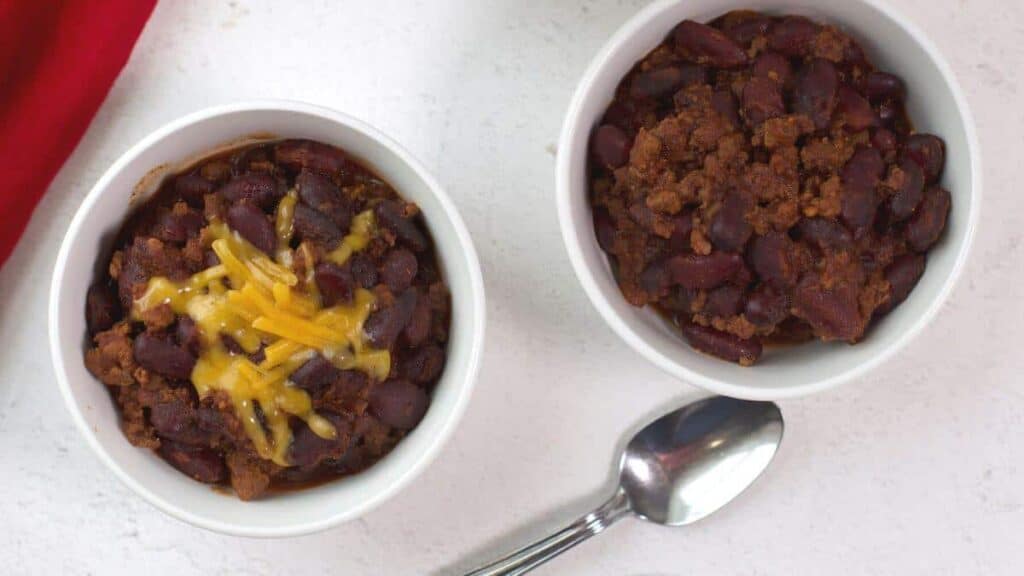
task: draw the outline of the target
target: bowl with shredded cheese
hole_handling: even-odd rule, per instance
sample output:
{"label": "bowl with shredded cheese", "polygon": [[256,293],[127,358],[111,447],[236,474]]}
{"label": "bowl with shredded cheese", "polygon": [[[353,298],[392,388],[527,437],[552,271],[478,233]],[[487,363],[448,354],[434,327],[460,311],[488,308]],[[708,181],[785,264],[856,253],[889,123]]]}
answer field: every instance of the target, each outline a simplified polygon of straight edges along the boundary
{"label": "bowl with shredded cheese", "polygon": [[402,488],[433,459],[460,419],[474,383],[482,351],[485,311],[483,285],[475,249],[455,206],[422,165],[396,143],[365,123],[335,111],[298,102],[260,101],[206,109],[169,123],[128,150],[98,181],[75,214],[58,255],[51,288],[49,327],[51,350],[58,384],[74,421],[96,453],[124,483],[161,510],[200,527],[231,534],[260,537],[292,536],[325,529],[363,514]]}

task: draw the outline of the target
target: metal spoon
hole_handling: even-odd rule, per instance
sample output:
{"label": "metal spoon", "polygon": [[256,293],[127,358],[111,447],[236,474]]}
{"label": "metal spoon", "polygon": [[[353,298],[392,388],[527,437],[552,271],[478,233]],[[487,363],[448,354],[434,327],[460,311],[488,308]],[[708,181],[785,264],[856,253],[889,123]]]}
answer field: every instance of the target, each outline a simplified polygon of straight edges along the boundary
{"label": "metal spoon", "polygon": [[784,425],[781,413],[775,403],[747,401],[718,396],[705,399],[680,408],[652,422],[633,437],[621,457],[619,488],[605,504],[558,532],[523,548],[496,562],[472,572],[468,576],[520,575],[527,572],[603,530],[630,513],[651,522],[673,526],[686,525],[710,515],[745,490],[770,463],[782,439]]}

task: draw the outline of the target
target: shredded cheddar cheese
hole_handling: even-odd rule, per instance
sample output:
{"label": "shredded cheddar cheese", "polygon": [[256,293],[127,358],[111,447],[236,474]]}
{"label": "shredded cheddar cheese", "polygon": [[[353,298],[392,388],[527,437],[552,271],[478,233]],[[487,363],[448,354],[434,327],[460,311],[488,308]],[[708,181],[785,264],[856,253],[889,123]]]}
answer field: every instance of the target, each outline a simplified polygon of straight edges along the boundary
{"label": "shredded cheddar cheese", "polygon": [[367,210],[355,216],[352,221],[350,232],[344,238],[338,248],[327,255],[327,258],[339,265],[344,264],[354,253],[364,249],[369,242],[373,233],[375,226],[375,217],[372,210]]}
{"label": "shredded cheddar cheese", "polygon": [[289,243],[293,235],[293,225],[294,209],[298,199],[297,192],[293,189],[279,202],[276,212],[275,229],[278,241],[278,246],[277,257],[278,261],[287,266],[291,266],[293,257],[289,247]]}
{"label": "shredded cheddar cheese", "polygon": [[[221,263],[201,271],[181,283],[160,277],[151,278],[143,295],[134,301],[133,314],[137,319],[144,310],[167,303],[176,314],[189,316],[195,321],[202,339],[202,350],[190,378],[201,398],[215,391],[226,392],[245,431],[261,457],[286,467],[292,435],[288,422],[290,416],[301,418],[318,437],[333,438],[336,432],[331,422],[314,412],[309,394],[291,384],[289,376],[318,352],[340,368],[361,370],[377,380],[386,378],[391,366],[390,351],[370,349],[363,334],[363,324],[374,308],[375,298],[369,290],[357,289],[351,304],[323,308],[311,269],[300,279],[291,268],[294,256],[289,246],[292,235],[292,217],[297,199],[294,189],[280,201],[276,214],[277,252],[273,260],[219,221],[208,226],[214,238],[211,246]],[[366,247],[376,230],[372,211],[355,216],[350,232],[328,259],[339,264]],[[263,360],[257,364],[244,355],[232,354],[223,343],[222,335],[231,336],[247,354],[255,353],[263,346]],[[312,252],[305,243],[297,249],[306,263],[312,262]],[[262,422],[257,413],[257,405],[262,412]]]}

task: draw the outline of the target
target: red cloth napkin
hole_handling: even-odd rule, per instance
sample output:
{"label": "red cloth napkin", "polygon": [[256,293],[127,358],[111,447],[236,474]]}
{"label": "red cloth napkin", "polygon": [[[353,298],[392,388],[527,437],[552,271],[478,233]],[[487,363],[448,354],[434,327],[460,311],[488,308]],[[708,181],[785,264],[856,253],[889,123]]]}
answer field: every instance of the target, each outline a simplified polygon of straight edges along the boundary
{"label": "red cloth napkin", "polygon": [[127,59],[157,0],[0,0],[0,266],[7,259],[17,242],[34,208],[61,166],[74,149]]}

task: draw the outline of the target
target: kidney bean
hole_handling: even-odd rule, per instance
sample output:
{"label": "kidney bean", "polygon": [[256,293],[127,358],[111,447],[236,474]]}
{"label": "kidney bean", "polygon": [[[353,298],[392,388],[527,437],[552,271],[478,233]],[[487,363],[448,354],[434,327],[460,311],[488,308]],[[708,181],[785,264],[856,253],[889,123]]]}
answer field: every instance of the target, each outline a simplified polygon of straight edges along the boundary
{"label": "kidney bean", "polygon": [[689,318],[691,311],[692,304],[701,292],[699,290],[686,288],[681,286],[676,286],[669,291],[668,295],[657,303],[662,309],[672,312],[680,312],[684,313],[685,318]]}
{"label": "kidney bean", "polygon": [[417,347],[427,340],[430,334],[432,316],[430,302],[426,297],[418,297],[411,317],[403,332],[405,343],[410,347]]}
{"label": "kidney bean", "polygon": [[682,77],[680,88],[685,88],[696,85],[708,84],[708,70],[703,66],[687,62],[681,62],[676,65],[680,71]]}
{"label": "kidney bean", "polygon": [[382,265],[380,274],[383,281],[395,294],[403,291],[410,286],[418,270],[418,261],[413,253],[403,248],[398,248],[387,253]]}
{"label": "kidney bean", "polygon": [[745,318],[757,326],[763,327],[774,326],[786,318],[789,313],[789,301],[787,295],[768,284],[764,283],[759,285],[748,295],[743,312]]}
{"label": "kidney bean", "polygon": [[852,247],[853,240],[848,230],[834,220],[822,218],[808,218],[800,221],[798,228],[801,239],[823,250],[844,250]]}
{"label": "kidney bean", "polygon": [[292,465],[307,468],[315,466],[324,460],[341,458],[349,448],[352,437],[352,425],[341,416],[328,411],[323,411],[319,413],[334,425],[336,435],[332,438],[323,438],[314,433],[305,423],[299,423],[293,432],[292,442],[289,448],[289,460]]}
{"label": "kidney bean", "polygon": [[307,392],[314,398],[319,398],[325,390],[337,380],[341,371],[328,360],[320,355],[316,355],[301,366],[289,376],[289,380],[297,387]]}
{"label": "kidney bean", "polygon": [[805,64],[801,69],[796,79],[793,95],[792,107],[794,112],[808,116],[814,122],[816,129],[823,129],[828,126],[836,103],[836,95],[838,84],[838,75],[832,63],[824,59],[816,58]]}
{"label": "kidney bean", "polygon": [[199,329],[192,318],[188,316],[180,316],[177,320],[175,330],[175,339],[178,344],[194,356],[199,356],[201,344]]}
{"label": "kidney bean", "polygon": [[423,385],[434,381],[441,375],[445,362],[445,351],[436,345],[431,344],[423,347],[414,349],[409,355],[401,358],[398,371],[405,378],[417,384]]}
{"label": "kidney bean", "polygon": [[765,235],[756,237],[748,253],[751,264],[756,274],[764,281],[781,287],[790,286],[796,282],[797,268],[793,258],[794,242],[785,234],[772,231]]}
{"label": "kidney bean", "polygon": [[237,176],[244,174],[251,171],[262,172],[266,172],[270,161],[272,145],[266,144],[242,148],[230,156],[231,174]]}
{"label": "kidney bean", "polygon": [[233,178],[220,188],[219,193],[230,203],[238,203],[247,201],[259,207],[263,210],[270,210],[286,193],[285,185],[270,174],[264,173],[246,173]]}
{"label": "kidney bean", "polygon": [[726,194],[720,207],[711,221],[709,228],[709,236],[716,249],[727,252],[740,251],[749,239],[752,233],[752,227],[747,221],[745,216],[750,204],[749,197],[737,190],[733,189]]}
{"label": "kidney bean", "polygon": [[[872,228],[874,232],[887,238],[895,222],[892,216],[891,209],[891,200],[883,202],[883,209],[877,210],[873,222]],[[865,252],[861,254],[861,258],[866,270],[873,269],[874,255]],[[860,238],[866,236],[867,230],[860,231]]]}
{"label": "kidney bean", "polygon": [[691,254],[679,255],[669,258],[666,263],[672,278],[676,283],[688,288],[697,289],[709,289],[719,286],[736,274],[743,265],[742,259],[739,255],[732,253],[717,252],[707,255]]}
{"label": "kidney bean", "polygon": [[709,64],[716,67],[731,68],[740,66],[747,63],[747,56],[743,49],[732,40],[720,31],[704,24],[689,20],[685,20],[675,28],[673,35],[677,51],[699,64]]}
{"label": "kidney bean", "polygon": [[425,251],[429,246],[428,238],[417,226],[405,204],[398,201],[387,200],[382,202],[375,207],[375,213],[380,224],[392,232],[396,237],[407,245],[415,252]]}
{"label": "kidney bean", "polygon": [[755,278],[753,273],[744,261],[741,260],[740,265],[736,272],[730,280],[731,283],[740,286],[745,286],[753,282]]}
{"label": "kidney bean", "polygon": [[877,115],[881,124],[885,126],[892,126],[899,116],[900,114],[900,110],[897,104],[890,102],[884,102],[878,105],[878,111]]}
{"label": "kidney bean", "polygon": [[349,201],[343,195],[338,187],[328,178],[318,173],[304,170],[297,177],[295,182],[299,197],[304,203],[325,215],[333,221],[340,230],[346,230],[350,227],[353,211]]}
{"label": "kidney bean", "polygon": [[673,231],[668,241],[668,248],[671,253],[678,253],[689,252],[691,248],[690,238],[693,227],[693,209],[689,208],[685,208],[680,212],[672,217]]}
{"label": "kidney bean", "polygon": [[899,304],[903,302],[922,276],[926,265],[925,256],[920,254],[903,254],[895,259],[885,270],[885,277],[890,285],[890,298],[876,312],[880,314],[886,313]]}
{"label": "kidney bean", "polygon": [[875,102],[890,99],[898,101],[902,101],[905,96],[905,87],[901,78],[890,73],[874,71],[867,74],[863,80],[863,86],[864,92],[868,99]]}
{"label": "kidney bean", "polygon": [[672,283],[672,277],[664,261],[654,261],[647,266],[641,273],[639,277],[640,288],[652,299],[660,299],[666,295]]}
{"label": "kidney bean", "polygon": [[725,284],[708,292],[703,312],[708,315],[726,318],[738,315],[744,306],[744,290],[740,287],[733,284]]}
{"label": "kidney bean", "polygon": [[203,266],[207,268],[215,266],[221,263],[219,258],[213,250],[209,249],[204,252],[203,257]]}
{"label": "kidney bean", "polygon": [[361,253],[357,253],[350,259],[351,265],[351,272],[356,284],[367,289],[372,289],[378,282],[378,273],[375,265],[371,259],[366,255]]}
{"label": "kidney bean", "polygon": [[874,148],[860,147],[854,154],[841,171],[841,177],[843,185],[843,194],[841,200],[841,215],[845,224],[855,231],[863,229],[871,225],[874,220],[878,202],[875,191],[875,187],[884,169],[884,164],[878,151]]}
{"label": "kidney bean", "polygon": [[259,348],[254,352],[247,355],[250,361],[257,365],[263,362],[266,358],[265,348],[266,348],[265,344],[261,343]]}
{"label": "kidney bean", "polygon": [[227,479],[227,470],[222,456],[215,450],[208,448],[182,444],[168,440],[162,440],[158,451],[161,457],[175,468],[192,478],[200,482],[212,484],[223,482]]}
{"label": "kidney bean", "polygon": [[742,94],[742,108],[748,124],[753,127],[760,125],[767,119],[785,115],[785,106],[783,102],[781,88],[778,83],[770,79],[762,77],[752,77],[745,85]]}
{"label": "kidney bean", "polygon": [[818,26],[806,18],[798,16],[787,16],[773,26],[768,38],[770,47],[774,50],[788,56],[803,56],[807,54],[819,30]]}
{"label": "kidney bean", "polygon": [[184,348],[175,344],[169,340],[146,333],[143,333],[136,337],[133,343],[133,355],[136,362],[144,368],[161,375],[178,380],[188,380],[197,359]]}
{"label": "kidney bean", "polygon": [[220,338],[221,342],[231,355],[245,355],[245,351],[237,341],[231,336],[221,333]]}
{"label": "kidney bean", "polygon": [[834,339],[852,341],[861,334],[861,323],[856,298],[843,297],[834,291],[824,289],[820,284],[818,276],[808,273],[798,284],[793,293],[793,312],[812,326],[820,338],[827,340]]}
{"label": "kidney bean", "polygon": [[898,165],[904,176],[901,187],[895,192],[890,202],[890,212],[895,221],[905,220],[912,215],[923,198],[924,186],[924,174],[920,166],[912,160],[905,158]]}
{"label": "kidney bean", "polygon": [[606,111],[602,119],[602,124],[610,124],[620,128],[628,133],[635,133],[638,123],[636,117],[636,108],[632,101],[614,100]]}
{"label": "kidney bean", "polygon": [[437,267],[436,263],[427,260],[427,261],[420,262],[417,277],[421,280],[421,284],[426,285],[430,285],[443,281],[441,273]]}
{"label": "kidney bean", "polygon": [[296,171],[303,169],[334,175],[352,169],[349,161],[345,154],[339,149],[317,142],[306,140],[285,140],[275,145],[274,154],[276,162]]}
{"label": "kidney bean", "polygon": [[[377,456],[372,453],[367,445],[355,442],[363,435],[358,432],[353,432],[353,441],[344,455],[337,459],[330,459],[323,462],[321,466],[335,474],[346,475],[357,473],[363,471],[377,460]],[[360,421],[371,421],[376,423],[376,419],[369,415],[364,415],[356,419],[356,427],[360,426]]]}
{"label": "kidney bean", "polygon": [[382,423],[395,428],[408,430],[413,428],[423,419],[429,403],[429,398],[423,389],[406,380],[393,379],[384,382],[373,387],[370,392],[369,402],[371,413],[379,419]]}
{"label": "kidney bean", "polygon": [[116,299],[112,286],[106,283],[98,283],[90,286],[86,295],[86,318],[89,334],[93,336],[112,327],[120,315],[115,307]]}
{"label": "kidney bean", "polygon": [[738,105],[735,97],[730,90],[718,90],[713,93],[711,97],[711,103],[712,109],[727,119],[734,127],[740,127],[740,120],[738,112]]}
{"label": "kidney bean", "polygon": [[683,74],[681,68],[674,66],[655,69],[639,73],[634,76],[630,85],[630,96],[637,99],[660,98],[674,94],[683,84]]}
{"label": "kidney bean", "polygon": [[752,76],[757,77],[766,78],[774,81],[780,86],[789,86],[793,78],[793,72],[792,67],[788,59],[782,55],[776,52],[764,52],[757,57],[752,68]]}
{"label": "kidney bean", "polygon": [[200,404],[196,409],[196,425],[199,430],[206,434],[208,439],[215,439],[220,436],[231,426],[225,414],[214,408]]}
{"label": "kidney bean", "polygon": [[906,232],[906,238],[909,245],[918,252],[924,252],[938,241],[945,227],[951,203],[951,194],[942,188],[932,187],[925,192],[924,198],[917,210],[907,223]]}
{"label": "kidney bean", "polygon": [[764,16],[756,16],[735,23],[722,29],[724,34],[740,46],[749,46],[752,41],[758,36],[766,34],[772,25],[772,20]]}
{"label": "kidney bean", "polygon": [[895,151],[897,143],[895,135],[890,130],[883,128],[879,128],[873,132],[870,142],[873,147],[877,149],[884,157],[888,157],[890,153]]}
{"label": "kidney bean", "polygon": [[167,439],[186,444],[202,444],[207,435],[197,427],[197,413],[195,408],[179,398],[175,398],[167,401],[157,402],[149,408],[149,420],[157,434],[163,439]]}
{"label": "kidney bean", "polygon": [[837,110],[843,115],[846,127],[852,131],[857,132],[879,125],[879,121],[874,111],[868,101],[849,86],[843,85],[837,91]]}
{"label": "kidney bean", "polygon": [[339,265],[332,262],[319,262],[314,269],[314,279],[321,294],[324,305],[330,307],[340,304],[351,303],[355,282],[350,265]]}
{"label": "kidney bean", "polygon": [[877,184],[883,173],[885,168],[880,152],[873,148],[863,146],[858,148],[844,166],[841,172],[841,179],[845,182],[861,181],[872,185]]}
{"label": "kidney bean", "polygon": [[193,172],[177,176],[174,181],[174,186],[175,194],[191,206],[198,208],[202,208],[204,201],[204,195],[215,192],[215,184]]}
{"label": "kidney bean", "polygon": [[301,203],[295,205],[293,215],[293,229],[295,234],[300,240],[309,241],[319,244],[329,250],[335,248],[341,241],[343,237],[343,232],[329,217],[314,209]]}
{"label": "kidney bean", "polygon": [[685,323],[681,326],[682,334],[692,347],[702,352],[744,365],[751,365],[759,359],[762,353],[762,345],[758,338],[742,339],[734,335],[711,328],[690,323]]}
{"label": "kidney bean", "polygon": [[375,311],[369,316],[364,325],[364,333],[375,349],[388,349],[392,347],[399,336],[409,323],[416,308],[418,297],[417,290],[411,289],[401,294],[395,301],[392,306]]}
{"label": "kidney bean", "polygon": [[597,129],[592,140],[592,153],[599,163],[606,168],[613,170],[622,166],[628,162],[633,140],[619,127],[609,124],[604,124]]}
{"label": "kidney bean", "polygon": [[853,230],[859,237],[867,227],[871,225],[876,215],[878,200],[873,187],[868,186],[859,182],[844,188],[844,194],[841,200],[841,215],[845,224]]}
{"label": "kidney bean", "polygon": [[181,214],[174,211],[164,211],[160,213],[153,227],[153,235],[163,241],[181,244],[185,243],[188,239],[197,236],[205,222],[202,215],[192,209]]}
{"label": "kidney bean", "polygon": [[277,239],[274,227],[263,212],[257,207],[249,203],[233,204],[227,211],[227,222],[229,226],[255,247],[267,254],[273,254],[277,243]]}
{"label": "kidney bean", "polygon": [[611,216],[605,208],[601,207],[595,207],[593,213],[595,232],[600,247],[607,253],[612,253],[614,249],[616,231],[614,223]]}
{"label": "kidney bean", "polygon": [[939,177],[943,169],[945,150],[944,142],[937,136],[930,134],[914,134],[909,136],[904,144],[903,155],[917,162],[923,168],[927,183],[934,183]]}

